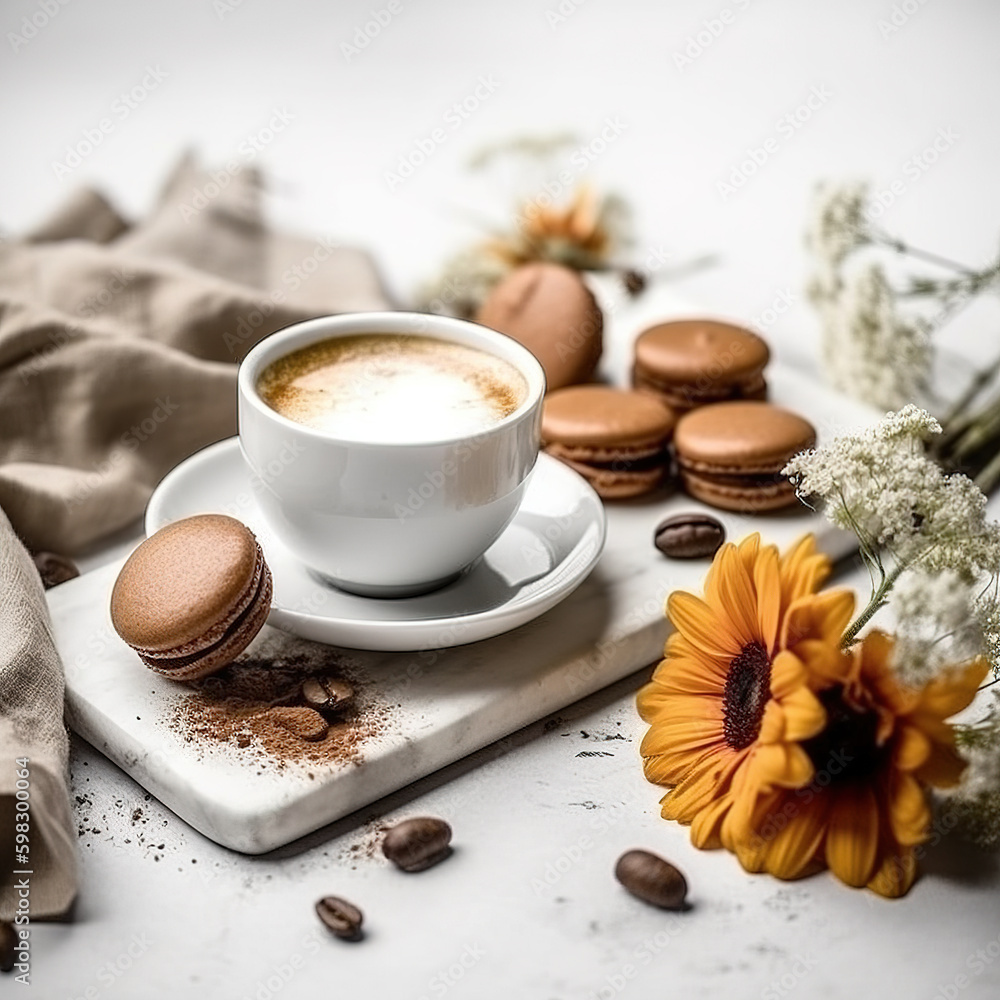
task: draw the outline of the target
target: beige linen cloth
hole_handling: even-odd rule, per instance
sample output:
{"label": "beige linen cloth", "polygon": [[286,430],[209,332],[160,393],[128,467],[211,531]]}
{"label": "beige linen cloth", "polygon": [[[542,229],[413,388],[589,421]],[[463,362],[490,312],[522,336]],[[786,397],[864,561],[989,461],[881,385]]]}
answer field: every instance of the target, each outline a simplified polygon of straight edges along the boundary
{"label": "beige linen cloth", "polygon": [[236,432],[236,363],[262,337],[290,323],[325,313],[388,308],[371,259],[324,236],[308,239],[275,233],[263,223],[260,206],[261,181],[255,170],[203,171],[187,156],[172,173],[151,216],[133,227],[100,195],[88,189],[77,193],[52,219],[24,238],[0,243],[0,884],[0,919],[11,919],[18,901],[14,859],[15,758],[29,757],[31,818],[31,918],[63,914],[76,895],[75,840],[66,788],[67,739],[62,720],[63,679],[37,574],[25,548],[72,554],[137,519],[158,480],[189,453]]}

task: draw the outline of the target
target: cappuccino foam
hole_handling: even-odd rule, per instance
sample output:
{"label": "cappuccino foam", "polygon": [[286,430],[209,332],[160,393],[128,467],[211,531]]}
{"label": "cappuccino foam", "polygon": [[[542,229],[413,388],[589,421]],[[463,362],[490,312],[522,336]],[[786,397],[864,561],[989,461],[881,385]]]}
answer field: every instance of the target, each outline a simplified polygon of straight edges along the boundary
{"label": "cappuccino foam", "polygon": [[481,433],[515,411],[527,395],[527,380],[513,365],[487,352],[438,338],[400,334],[362,334],[321,341],[277,359],[264,370],[256,384],[259,395],[270,407],[291,420],[338,437],[360,441],[414,443]]}

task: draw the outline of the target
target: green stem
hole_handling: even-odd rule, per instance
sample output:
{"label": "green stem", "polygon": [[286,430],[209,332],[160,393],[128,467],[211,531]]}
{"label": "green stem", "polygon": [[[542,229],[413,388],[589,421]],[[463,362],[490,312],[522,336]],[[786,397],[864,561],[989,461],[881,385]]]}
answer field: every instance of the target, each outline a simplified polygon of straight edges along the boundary
{"label": "green stem", "polygon": [[876,232],[872,234],[873,242],[879,243],[894,251],[927,261],[929,263],[956,271],[967,276],[972,276],[980,273],[974,269],[933,252],[924,250],[913,246],[882,232]]}
{"label": "green stem", "polygon": [[904,564],[900,563],[896,565],[890,573],[883,577],[882,581],[866,607],[861,613],[849,626],[842,637],[841,644],[842,648],[849,648],[853,643],[861,629],[868,623],[881,607],[887,603],[886,598],[904,568]]}
{"label": "green stem", "polygon": [[986,387],[1000,372],[1000,355],[998,355],[993,362],[976,373],[964,391],[953,404],[949,411],[943,418],[942,424],[946,436],[949,432],[951,424],[958,419]]}
{"label": "green stem", "polygon": [[985,495],[989,496],[1000,480],[1000,451],[998,451],[975,477],[975,481]]}

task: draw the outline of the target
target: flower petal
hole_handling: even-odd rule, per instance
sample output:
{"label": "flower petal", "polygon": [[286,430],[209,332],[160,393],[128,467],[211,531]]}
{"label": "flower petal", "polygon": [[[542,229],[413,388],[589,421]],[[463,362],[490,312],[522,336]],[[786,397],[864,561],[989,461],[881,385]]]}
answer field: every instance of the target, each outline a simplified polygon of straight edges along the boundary
{"label": "flower petal", "polygon": [[876,872],[866,885],[869,889],[886,898],[899,898],[908,892],[914,881],[916,874],[916,858],[912,848],[904,848],[897,853],[890,853],[883,858]]}
{"label": "flower petal", "polygon": [[781,585],[777,550],[772,546],[767,546],[761,552],[753,571],[753,576],[756,593],[757,615],[759,634],[765,648],[772,656],[775,652],[781,611]]}
{"label": "flower petal", "polygon": [[809,679],[805,667],[796,655],[786,650],[781,650],[774,659],[771,666],[770,687],[772,696],[780,700],[791,695],[793,691],[806,685]]}
{"label": "flower petal", "polygon": [[909,774],[896,772],[890,781],[888,809],[892,833],[898,843],[905,846],[912,846],[925,841],[931,820],[931,814],[924,789],[916,779]]}
{"label": "flower petal", "polygon": [[780,701],[785,718],[785,738],[792,741],[801,741],[816,735],[826,726],[827,714],[821,702],[808,688],[802,687],[792,692]]}
{"label": "flower petal", "polygon": [[[825,801],[818,801],[805,806],[786,797],[785,806],[797,809],[788,816],[786,824],[774,834],[766,855],[766,870],[778,878],[793,879],[807,873],[813,865],[825,833]],[[783,811],[780,816],[787,816]]]}
{"label": "flower petal", "polygon": [[781,642],[783,648],[793,648],[805,639],[818,639],[829,645],[838,646],[841,638],[853,615],[856,600],[852,591],[839,589],[797,597],[790,606],[784,620]]}
{"label": "flower petal", "polygon": [[949,718],[969,705],[975,695],[976,691],[985,678],[989,670],[989,663],[984,659],[980,658],[960,669],[953,670],[941,676],[936,677],[927,684],[920,694],[917,712],[931,715],[943,720]]}
{"label": "flower petal", "polygon": [[713,849],[721,846],[720,829],[723,820],[732,803],[732,796],[724,795],[711,802],[696,815],[691,824],[691,842],[700,849]]}
{"label": "flower petal", "polygon": [[857,887],[866,885],[873,875],[879,842],[878,806],[871,788],[864,785],[849,785],[837,790],[831,810],[825,848],[827,863],[835,875],[849,885]]}
{"label": "flower petal", "polygon": [[757,598],[753,583],[753,569],[748,570],[741,561],[740,553],[734,547],[726,547],[717,557],[711,582],[706,588],[706,603],[718,609],[719,617],[726,621],[728,628],[739,643],[740,649],[751,641],[760,639],[756,610]]}
{"label": "flower petal", "polygon": [[743,645],[734,638],[731,630],[703,600],[685,592],[679,591],[671,594],[668,600],[668,616],[673,624],[697,649],[715,657],[731,659],[738,654]]}
{"label": "flower petal", "polygon": [[903,725],[899,726],[893,750],[893,763],[895,767],[905,771],[912,771],[918,768],[928,760],[932,750],[932,744],[927,735],[914,725]]}

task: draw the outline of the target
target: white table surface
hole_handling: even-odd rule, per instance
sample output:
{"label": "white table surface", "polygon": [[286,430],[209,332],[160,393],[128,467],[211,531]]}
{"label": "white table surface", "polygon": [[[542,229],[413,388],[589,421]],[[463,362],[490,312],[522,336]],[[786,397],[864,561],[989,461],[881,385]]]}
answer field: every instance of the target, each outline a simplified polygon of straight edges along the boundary
{"label": "white table surface", "polygon": [[[675,4],[560,0],[487,4],[396,0],[394,17],[364,51],[347,61],[341,47],[384,1],[349,3],[181,0],[162,5],[70,0],[16,53],[9,36],[42,7],[40,0],[8,0],[0,13],[6,55],[0,62],[0,112],[7,141],[0,165],[0,226],[11,232],[36,220],[79,179],[98,180],[131,212],[142,212],[180,146],[191,144],[221,162],[279,108],[295,117],[259,159],[278,180],[272,215],[284,224],[368,246],[377,254],[391,287],[404,300],[448,252],[474,235],[467,212],[491,207],[463,167],[473,148],[518,132],[575,129],[587,143],[614,117],[625,127],[594,164],[594,179],[627,195],[637,211],[637,261],[658,253],[677,263],[710,251],[720,264],[676,283],[677,291],[713,310],[762,324],[780,360],[816,371],[817,327],[801,291],[806,262],[800,247],[807,191],[821,176],[868,175],[880,189],[901,177],[906,187],[883,218],[914,242],[976,264],[995,252],[999,216],[1000,132],[996,126],[1000,8],[988,0],[849,2],[821,5],[769,0]],[[249,859],[217,847],[181,823],[93,750],[75,740],[70,763],[80,825],[81,892],[72,923],[34,928],[34,995],[47,998],[308,997],[359,993],[380,998],[803,997],[994,997],[999,983],[1000,863],[947,838],[924,862],[925,876],[903,902],[889,902],[842,888],[827,876],[789,884],[745,874],[729,856],[692,850],[685,829],[658,819],[658,790],[643,781],[636,750],[644,728],[633,708],[639,674],[275,855]],[[456,856],[432,871],[408,878],[368,856],[371,817],[442,814],[456,827]],[[660,850],[688,873],[695,909],[674,918],[625,896],[610,875],[617,854],[634,845]],[[167,76],[70,178],[58,178],[51,164],[152,67]],[[384,174],[484,78],[497,86],[416,175],[390,192]],[[332,891],[356,901],[366,911],[370,938],[358,947],[328,939],[312,913],[313,900]],[[998,309],[993,302],[968,311],[947,336],[968,357],[994,353]],[[752,147],[777,134],[779,149],[737,194],[724,198],[716,186]],[[681,72],[674,55],[728,6],[730,24]],[[786,137],[777,123],[818,87],[830,93],[809,121]],[[914,179],[908,165],[942,128],[957,136],[938,162]],[[768,323],[767,307],[790,296],[792,306]],[[113,544],[87,562],[111,558]]]}

